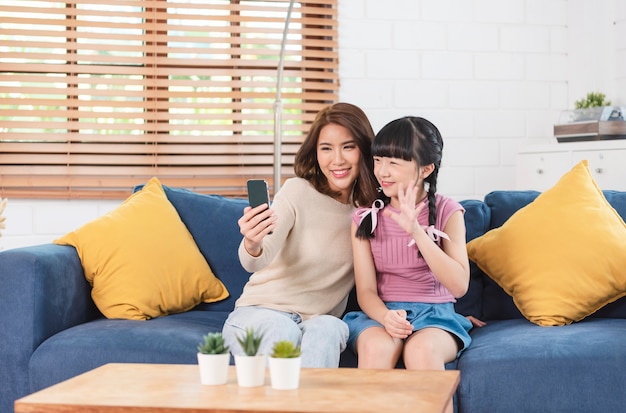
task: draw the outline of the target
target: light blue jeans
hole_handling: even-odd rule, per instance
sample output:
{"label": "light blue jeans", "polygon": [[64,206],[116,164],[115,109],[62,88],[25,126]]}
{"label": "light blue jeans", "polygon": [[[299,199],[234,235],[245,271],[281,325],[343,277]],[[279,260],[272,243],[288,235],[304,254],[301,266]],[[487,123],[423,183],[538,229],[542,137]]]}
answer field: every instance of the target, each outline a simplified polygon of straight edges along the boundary
{"label": "light blue jeans", "polygon": [[237,339],[245,333],[247,328],[251,327],[264,334],[259,353],[269,355],[275,342],[282,340],[289,340],[301,346],[302,355],[301,360],[302,367],[321,368],[331,368],[338,367],[341,352],[345,350],[349,332],[347,325],[339,318],[329,315],[319,315],[304,321],[296,314],[274,310],[256,306],[237,307],[229,316],[225,323],[222,331],[225,341],[233,355],[244,353]]}

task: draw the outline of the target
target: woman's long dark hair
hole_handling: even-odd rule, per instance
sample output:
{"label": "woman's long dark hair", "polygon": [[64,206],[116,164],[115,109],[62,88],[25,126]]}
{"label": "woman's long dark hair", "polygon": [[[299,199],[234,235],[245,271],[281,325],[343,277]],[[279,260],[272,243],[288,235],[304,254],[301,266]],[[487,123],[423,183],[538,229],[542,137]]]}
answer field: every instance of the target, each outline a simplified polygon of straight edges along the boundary
{"label": "woman's long dark hair", "polygon": [[360,151],[359,174],[354,185],[352,200],[354,206],[365,206],[368,200],[375,198],[377,182],[373,172],[373,160],[371,152],[371,147],[374,136],[374,132],[366,115],[360,108],[352,104],[340,102],[329,106],[319,111],[306,137],[295,157],[294,168],[296,176],[307,180],[321,193],[335,198],[341,194],[331,189],[325,176],[320,169],[317,157],[317,146],[320,133],[325,125],[334,124],[345,127],[353,137]]}
{"label": "woman's long dark hair", "polygon": [[[438,129],[429,121],[420,117],[407,116],[393,121],[384,126],[377,134],[372,145],[372,156],[397,158],[409,161],[415,160],[418,167],[433,164],[435,170],[424,180],[428,185],[429,225],[435,225],[436,217],[436,204],[437,178],[441,163],[443,147],[443,139]],[[358,238],[373,238],[371,213],[360,223],[356,233]],[[373,203],[375,199],[380,199],[385,206],[391,200],[379,189],[378,197],[370,199],[369,204]]]}

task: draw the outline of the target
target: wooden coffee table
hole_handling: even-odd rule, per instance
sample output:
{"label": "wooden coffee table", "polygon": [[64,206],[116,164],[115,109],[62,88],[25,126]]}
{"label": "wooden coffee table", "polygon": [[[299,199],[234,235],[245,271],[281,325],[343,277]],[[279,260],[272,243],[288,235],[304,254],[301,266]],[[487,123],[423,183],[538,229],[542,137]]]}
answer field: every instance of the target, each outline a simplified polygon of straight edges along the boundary
{"label": "wooden coffee table", "polygon": [[108,364],[91,371],[22,398],[15,402],[15,413],[78,413],[159,412],[177,413],[278,412],[357,412],[361,413],[400,412],[443,412],[445,407],[449,404],[459,382],[460,373],[456,371],[371,370],[348,368],[326,369],[302,369],[299,389],[293,390],[274,390],[269,386],[269,374],[263,387],[246,388],[237,386],[235,367],[230,367],[228,384],[208,387],[200,383],[198,365],[136,364]]}

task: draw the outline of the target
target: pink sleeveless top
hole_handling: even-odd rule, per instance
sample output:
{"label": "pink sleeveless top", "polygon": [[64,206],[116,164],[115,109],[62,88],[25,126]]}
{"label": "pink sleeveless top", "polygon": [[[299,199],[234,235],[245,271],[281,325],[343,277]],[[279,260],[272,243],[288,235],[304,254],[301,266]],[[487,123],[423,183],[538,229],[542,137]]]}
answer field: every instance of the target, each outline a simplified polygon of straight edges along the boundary
{"label": "pink sleeveless top", "polygon": [[[388,205],[377,213],[377,223],[374,233],[374,238],[370,239],[371,248],[377,272],[377,282],[379,295],[383,301],[437,303],[456,302],[454,296],[437,280],[424,260],[418,253],[418,249],[416,245],[407,246],[413,239],[390,218],[383,214],[382,210],[389,209],[395,212],[400,212]],[[450,198],[436,194],[437,210],[435,229],[443,231],[448,220],[453,213],[460,210],[464,213],[464,208],[457,202]],[[424,227],[428,226],[428,208],[424,207],[418,218],[418,222]],[[364,209],[358,209],[353,215],[354,222],[358,225],[361,219],[361,215]]]}

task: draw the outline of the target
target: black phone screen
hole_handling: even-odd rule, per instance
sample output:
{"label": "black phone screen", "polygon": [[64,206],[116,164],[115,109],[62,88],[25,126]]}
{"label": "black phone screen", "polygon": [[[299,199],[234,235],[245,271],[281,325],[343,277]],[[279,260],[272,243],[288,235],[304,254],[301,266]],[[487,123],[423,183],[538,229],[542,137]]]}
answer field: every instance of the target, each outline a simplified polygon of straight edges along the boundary
{"label": "black phone screen", "polygon": [[269,195],[269,190],[268,185],[266,181],[261,179],[251,179],[247,181],[248,197],[249,203],[251,207],[255,207],[260,205],[264,203],[270,204]]}

